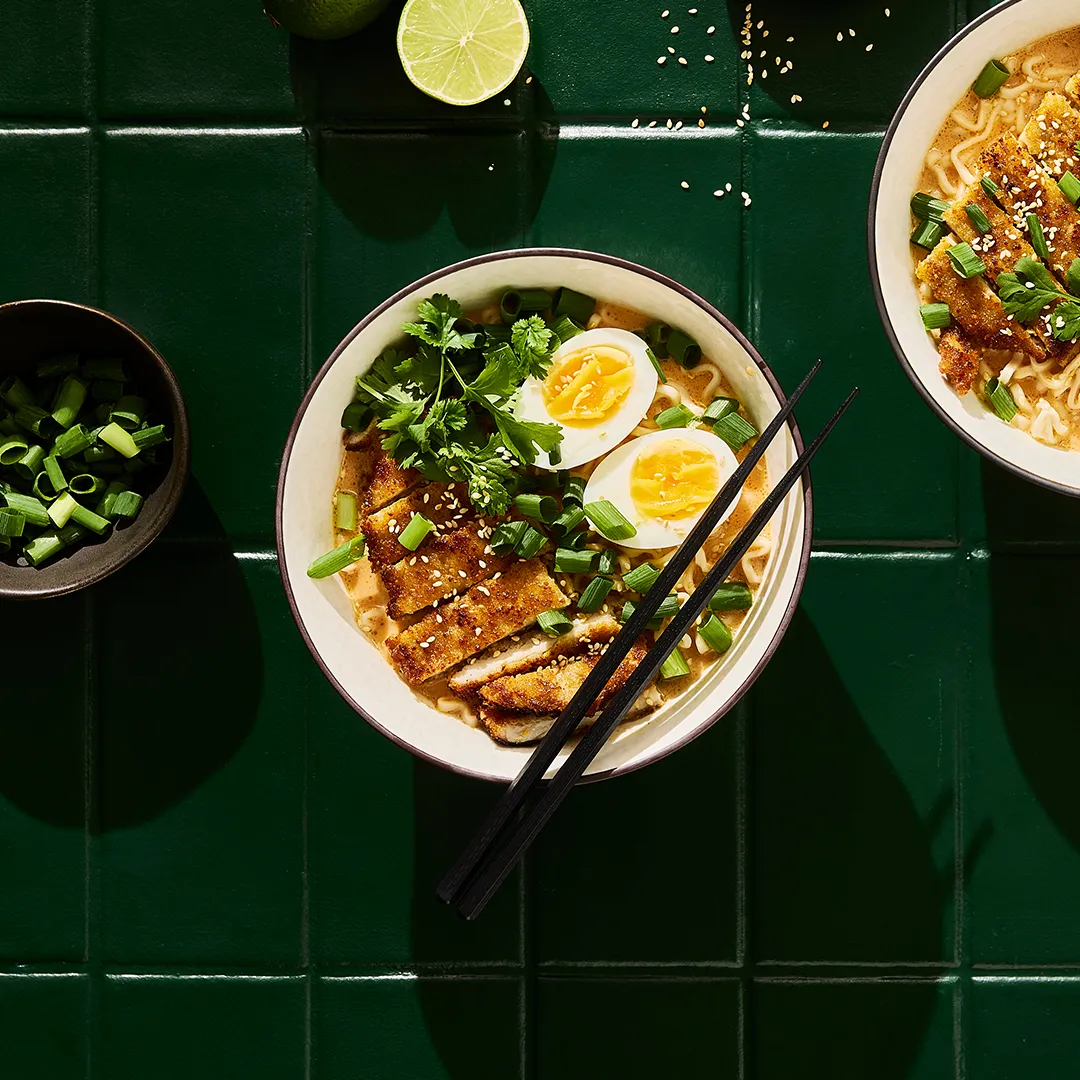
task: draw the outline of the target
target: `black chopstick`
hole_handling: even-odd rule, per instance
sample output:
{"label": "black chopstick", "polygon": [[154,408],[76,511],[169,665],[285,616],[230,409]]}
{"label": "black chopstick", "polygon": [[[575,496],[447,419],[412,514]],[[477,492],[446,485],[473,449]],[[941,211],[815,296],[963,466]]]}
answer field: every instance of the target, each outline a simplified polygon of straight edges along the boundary
{"label": "black chopstick", "polygon": [[747,456],[662,571],[657,580],[608,647],[598,663],[495,806],[460,857],[438,886],[436,895],[446,903],[453,903],[472,874],[491,849],[499,834],[543,777],[569,737],[573,734],[599,694],[608,683],[663,601],[672,590],[729,505],[739,496],[743,485],[789,416],[821,366],[819,359],[769,423]]}
{"label": "black chopstick", "polygon": [[532,807],[523,817],[462,897],[458,910],[467,920],[475,919],[580,778],[648,684],[655,678],[663,662],[693,625],[713,595],[767,524],[791,488],[799,481],[815,455],[859,392],[855,387],[792,467],[771,491],[733,543],[708,572],[700,585],[684,604],[627,682],[615,695],[609,705],[586,732]]}

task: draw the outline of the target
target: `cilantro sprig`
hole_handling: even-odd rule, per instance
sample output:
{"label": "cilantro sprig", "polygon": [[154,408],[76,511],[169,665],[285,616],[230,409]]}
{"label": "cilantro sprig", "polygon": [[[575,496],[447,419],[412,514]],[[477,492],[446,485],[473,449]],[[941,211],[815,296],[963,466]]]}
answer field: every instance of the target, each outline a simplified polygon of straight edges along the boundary
{"label": "cilantro sprig", "polygon": [[518,486],[521,468],[535,463],[539,451],[551,452],[563,439],[558,426],[524,420],[514,415],[512,401],[526,377],[542,378],[549,367],[555,338],[539,315],[521,319],[512,325],[510,342],[482,351],[483,334],[460,330],[461,304],[442,293],[419,302],[416,320],[403,324],[402,331],[417,343],[413,354],[388,348],[365,375],[357,379],[357,394],[375,410],[380,429],[387,433],[381,445],[404,468],[414,468],[430,480],[466,483],[470,501],[481,511],[496,514],[505,513]]}
{"label": "cilantro sprig", "polygon": [[[1044,265],[1027,256],[1018,260],[1013,272],[1000,274],[997,281],[998,291],[1005,313],[1013,316],[1021,323],[1031,322],[1057,301],[1061,300],[1050,317],[1050,324],[1054,338],[1060,341],[1070,341],[1080,335],[1080,301],[1062,289]],[[1080,281],[1080,259],[1074,261],[1068,275],[1069,282]]]}

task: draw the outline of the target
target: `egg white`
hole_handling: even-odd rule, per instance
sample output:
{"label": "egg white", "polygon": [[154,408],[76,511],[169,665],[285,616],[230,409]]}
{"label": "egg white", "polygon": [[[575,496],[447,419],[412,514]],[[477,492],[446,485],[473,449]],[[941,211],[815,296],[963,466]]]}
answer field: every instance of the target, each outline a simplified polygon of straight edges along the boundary
{"label": "egg white", "polygon": [[[718,492],[735,471],[738,463],[734,453],[719,437],[706,428],[674,428],[650,433],[625,443],[600,462],[587,482],[584,494],[585,503],[608,499],[638,529],[635,536],[618,542],[619,546],[631,549],[661,549],[679,545],[704,512],[670,521],[644,516],[638,511],[631,494],[631,473],[635,462],[641,453],[661,443],[677,439],[698,444],[712,453],[717,462],[719,478]],[[728,518],[739,502],[736,498],[724,513],[718,525]]]}
{"label": "egg white", "polygon": [[622,350],[630,356],[633,364],[634,376],[628,395],[614,413],[598,423],[584,427],[571,427],[557,422],[548,412],[543,394],[543,380],[531,377],[522,385],[514,412],[519,418],[537,422],[557,424],[563,436],[559,449],[561,457],[554,465],[545,451],[539,452],[535,465],[546,470],[571,469],[600,457],[624,440],[646,415],[655,395],[658,382],[656,371],[648,357],[644,341],[632,332],[611,328],[597,328],[574,337],[560,346],[553,356],[553,366],[568,355],[586,348],[608,346]]}

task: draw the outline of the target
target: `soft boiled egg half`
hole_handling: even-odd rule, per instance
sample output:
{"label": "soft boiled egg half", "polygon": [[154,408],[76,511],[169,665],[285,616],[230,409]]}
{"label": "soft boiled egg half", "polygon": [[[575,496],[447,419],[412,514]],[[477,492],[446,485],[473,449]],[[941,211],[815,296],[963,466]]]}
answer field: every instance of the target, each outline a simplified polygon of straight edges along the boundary
{"label": "soft boiled egg half", "polygon": [[658,379],[642,339],[626,330],[599,328],[581,333],[560,345],[544,379],[528,378],[522,386],[515,411],[518,418],[558,425],[563,437],[554,463],[546,452],[540,451],[535,464],[542,469],[570,469],[603,456],[621,443],[645,417],[655,395]]}
{"label": "soft boiled egg half", "polygon": [[[660,549],[679,545],[736,469],[738,464],[734,452],[717,436],[708,430],[699,428],[679,428],[654,432],[632,440],[617,448],[596,467],[585,488],[585,503],[608,499],[638,530],[632,538],[618,541],[620,547],[636,549]],[[739,502],[736,498],[720,520],[726,520]]]}

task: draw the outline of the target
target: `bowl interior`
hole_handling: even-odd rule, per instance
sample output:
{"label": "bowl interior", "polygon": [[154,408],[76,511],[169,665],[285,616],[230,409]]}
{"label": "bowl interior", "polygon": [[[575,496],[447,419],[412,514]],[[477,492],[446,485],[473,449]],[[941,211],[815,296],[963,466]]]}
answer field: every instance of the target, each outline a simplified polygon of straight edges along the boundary
{"label": "bowl interior", "polygon": [[960,399],[938,372],[938,353],[922,325],[909,242],[910,227],[908,205],[919,178],[924,157],[941,123],[972,83],[989,58],[1007,55],[1046,35],[1080,23],[1080,0],[1017,0],[1002,5],[967,27],[937,56],[901,106],[884,144],[870,210],[871,261],[883,320],[897,354],[916,387],[947,424],[988,457],[1033,481],[1080,496],[1080,468],[1074,453],[1043,445],[1023,432],[1002,423],[971,394]]}
{"label": "bowl interior", "polygon": [[164,447],[169,456],[157,469],[158,478],[135,521],[100,541],[87,543],[35,570],[0,561],[0,596],[11,598],[39,598],[63,594],[99,581],[135,557],[162,531],[178,504],[186,479],[189,451],[187,417],[177,380],[160,355],[130,327],[101,311],[56,301],[24,301],[0,306],[0,376],[30,370],[37,360],[70,352],[119,358],[158,416],[167,416],[172,429],[172,441]]}
{"label": "bowl interior", "polygon": [[[354,625],[349,599],[336,579],[313,581],[304,573],[311,560],[326,549],[331,539],[330,505],[341,454],[339,417],[352,395],[354,380],[388,344],[400,338],[399,324],[414,316],[416,300],[435,292],[446,292],[468,306],[481,303],[506,286],[566,286],[636,309],[684,328],[718,364],[755,419],[762,425],[780,408],[771,378],[700,299],[648,271],[602,257],[568,253],[510,253],[472,262],[430,279],[391,299],[361,324],[336,352],[308,392],[283,463],[278,512],[279,547],[284,578],[299,624],[317,660],[342,695],[391,739],[448,768],[494,780],[508,780],[518,773],[528,748],[499,747],[483,732],[436,712],[417,699]],[[772,524],[775,546],[759,599],[723,662],[679,700],[650,722],[621,729],[593,764],[589,775],[597,776],[638,767],[659,757],[698,734],[737,700],[770,653],[791,615],[805,568],[809,508],[801,486],[784,501]],[[771,477],[781,476],[798,454],[790,427],[771,445],[766,458]]]}

